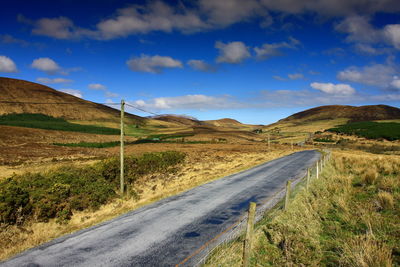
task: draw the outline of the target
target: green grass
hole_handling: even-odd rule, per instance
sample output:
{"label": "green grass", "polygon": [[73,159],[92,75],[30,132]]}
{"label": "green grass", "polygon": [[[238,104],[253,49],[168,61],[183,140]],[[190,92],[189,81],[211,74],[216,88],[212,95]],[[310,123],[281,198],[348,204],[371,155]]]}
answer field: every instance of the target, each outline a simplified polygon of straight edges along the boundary
{"label": "green grass", "polygon": [[[81,167],[73,166],[64,167],[44,173],[28,173],[20,175],[14,175],[0,182],[0,224],[10,225],[33,221],[47,221],[53,217],[62,222],[70,219],[74,211],[98,208],[112,199],[117,197],[119,186],[120,162],[118,158],[109,158],[94,165]],[[135,188],[135,181],[141,176],[152,173],[168,173],[176,171],[179,164],[183,162],[185,154],[181,152],[171,151],[153,153],[147,153],[140,156],[129,156],[125,158],[125,173],[126,185],[132,197],[136,197]]]}
{"label": "green grass", "polygon": [[0,116],[0,125],[15,126],[41,129],[52,130],[67,131],[87,133],[95,134],[112,135],[116,135],[120,134],[119,129],[98,126],[88,125],[83,125],[69,122],[62,118],[55,118],[47,115],[41,114],[9,114]]}
{"label": "green grass", "polygon": [[112,142],[88,142],[70,143],[53,143],[53,145],[71,147],[77,147],[96,148],[106,148],[118,146],[120,143],[119,141],[116,141]]}
{"label": "green grass", "polygon": [[390,122],[384,122],[380,123],[376,122],[353,122],[333,128],[328,129],[327,131],[344,134],[351,135],[356,135],[360,137],[364,137],[370,139],[385,139],[390,141],[399,140],[400,138],[400,123]]}

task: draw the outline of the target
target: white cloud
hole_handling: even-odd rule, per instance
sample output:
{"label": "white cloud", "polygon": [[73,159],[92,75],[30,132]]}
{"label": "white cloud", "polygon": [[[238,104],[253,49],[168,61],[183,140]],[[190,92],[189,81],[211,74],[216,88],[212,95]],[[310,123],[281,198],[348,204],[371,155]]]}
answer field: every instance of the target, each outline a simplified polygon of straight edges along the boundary
{"label": "white cloud", "polygon": [[222,1],[208,0],[202,0],[198,2],[202,13],[207,15],[207,22],[214,27],[222,27],[230,25],[240,21],[244,21],[252,17],[259,15],[268,16],[268,14],[257,0],[226,0]]}
{"label": "white cloud", "polygon": [[[365,16],[354,15],[346,18],[335,27],[335,29],[341,32],[349,34],[346,39],[349,42],[374,43],[385,43],[394,47],[397,49],[400,49],[400,24],[390,24],[386,25],[381,29],[376,28],[369,23],[370,18]],[[372,54],[378,54],[376,50],[371,49],[371,46],[362,45],[357,48],[361,48],[362,52],[369,52]]]}
{"label": "white cloud", "polygon": [[32,62],[31,67],[45,72],[49,74],[54,74],[59,71],[61,70],[60,66],[53,60],[49,58],[40,58],[36,59]]}
{"label": "white cloud", "polygon": [[182,62],[180,61],[167,56],[161,56],[157,55],[153,56],[149,56],[142,54],[140,57],[134,58],[129,59],[126,63],[131,70],[140,72],[161,73],[164,68],[182,68],[183,66]]}
{"label": "white cloud", "polygon": [[400,24],[393,24],[389,25],[386,25],[383,30],[383,34],[388,43],[389,43],[395,47],[396,49],[400,49]]}
{"label": "white cloud", "polygon": [[249,52],[249,48],[242,42],[231,42],[226,44],[219,41],[217,41],[215,45],[216,48],[219,49],[219,55],[216,60],[219,63],[228,63],[235,64],[243,62],[243,61],[251,56]]}
{"label": "white cloud", "polygon": [[294,73],[292,74],[288,74],[288,78],[292,80],[294,80],[303,79],[304,77],[304,75],[300,73]]}
{"label": "white cloud", "polygon": [[72,95],[79,98],[82,98],[83,96],[82,92],[78,90],[74,89],[60,89],[59,91]]}
{"label": "white cloud", "polygon": [[12,59],[6,56],[0,56],[0,72],[5,72],[9,73],[16,72],[18,71],[16,65]]}
{"label": "white cloud", "polygon": [[73,80],[61,78],[46,78],[40,77],[36,79],[38,82],[48,84],[52,84],[65,83],[69,83],[73,82]]}
{"label": "white cloud", "polygon": [[313,82],[315,83],[311,83],[310,85],[312,88],[328,94],[337,95],[352,95],[356,92],[354,88],[347,84],[341,84],[325,83],[321,83]]}
{"label": "white cloud", "polygon": [[384,0],[380,1],[368,0],[334,0],[336,1],[328,0],[282,0],[278,1],[274,0],[261,0],[261,2],[268,10],[277,11],[293,14],[298,14],[312,12],[325,17],[346,16],[354,14],[373,14],[377,12],[381,12],[394,13],[400,11],[400,5],[397,0]]}
{"label": "white cloud", "polygon": [[279,56],[283,53],[279,50],[283,48],[293,49],[297,48],[298,45],[300,45],[300,41],[292,37],[289,37],[289,42],[285,42],[275,43],[268,44],[268,43],[264,44],[260,47],[255,47],[254,50],[256,54],[256,58],[259,59],[267,59],[275,56]]}
{"label": "white cloud", "polygon": [[97,30],[98,38],[103,39],[110,39],[127,36],[131,34],[146,33],[153,31],[159,31],[170,32],[174,30],[178,30],[184,32],[191,32],[209,28],[209,26],[202,21],[199,15],[194,10],[190,10],[182,5],[178,5],[174,8],[160,1],[153,1],[143,6],[135,5],[131,7],[121,9],[117,11],[118,15],[112,18],[104,20],[97,24]]}
{"label": "white cloud", "polygon": [[16,38],[11,35],[7,34],[2,35],[1,33],[0,35],[0,42],[6,44],[16,44],[20,45],[24,47],[29,46],[30,43],[24,40]]}
{"label": "white cloud", "polygon": [[286,78],[282,77],[278,75],[273,76],[274,79],[281,81],[286,81]]}
{"label": "white cloud", "polygon": [[337,78],[342,81],[346,81],[355,82],[367,85],[373,86],[377,86],[383,88],[387,87],[391,82],[393,80],[393,76],[397,73],[396,68],[390,65],[378,64],[375,64],[367,66],[361,68],[353,66],[341,71],[337,74]]}
{"label": "white cloud", "polygon": [[210,64],[207,63],[202,60],[196,60],[192,59],[194,60],[189,60],[187,63],[190,67],[196,70],[206,72],[211,72],[216,71],[216,68]]}
{"label": "white cloud", "polygon": [[103,91],[107,89],[107,87],[99,83],[91,83],[93,84],[89,84],[88,87],[89,89],[96,90],[101,90]]}
{"label": "white cloud", "polygon": [[162,97],[156,98],[146,101],[142,100],[138,100],[133,103],[140,107],[155,110],[165,110],[188,109],[220,109],[237,108],[241,106],[241,104],[237,102],[230,96],[225,95],[223,96],[210,96],[198,94],[199,95],[188,95],[173,97]]}
{"label": "white cloud", "polygon": [[119,96],[119,94],[108,91],[106,91],[105,94],[107,98],[114,98]]}
{"label": "white cloud", "polygon": [[400,91],[400,78],[398,76],[394,76],[392,82],[390,84],[391,88],[395,89],[396,90]]}

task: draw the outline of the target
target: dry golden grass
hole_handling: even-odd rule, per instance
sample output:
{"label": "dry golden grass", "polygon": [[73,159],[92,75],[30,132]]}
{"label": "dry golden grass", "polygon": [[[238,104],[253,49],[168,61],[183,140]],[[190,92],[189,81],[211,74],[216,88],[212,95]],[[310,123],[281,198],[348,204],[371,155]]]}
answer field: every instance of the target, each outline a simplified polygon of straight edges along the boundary
{"label": "dry golden grass", "polygon": [[388,192],[383,191],[378,193],[377,198],[378,203],[381,208],[386,210],[391,209],[393,209],[394,205],[394,200],[392,194]]}
{"label": "dry golden grass", "polygon": [[[250,266],[360,266],[365,267],[400,265],[400,257],[396,256],[400,250],[400,239],[396,233],[400,232],[400,211],[399,207],[400,199],[400,178],[400,160],[399,156],[381,155],[376,155],[359,151],[336,151],[331,162],[323,171],[320,179],[312,181],[309,191],[299,189],[286,211],[276,208],[269,212],[256,226],[254,248]],[[207,261],[206,266],[241,266],[243,241],[239,239],[217,249]],[[365,179],[370,182],[365,183]]]}
{"label": "dry golden grass", "polygon": [[374,238],[370,235],[363,235],[348,240],[348,243],[345,244],[344,249],[343,257],[340,262],[345,266],[360,267],[392,267],[392,249],[387,246],[384,242],[374,240]]}
{"label": "dry golden grass", "polygon": [[[182,192],[199,185],[248,168],[253,166],[294,152],[289,147],[281,146],[274,146],[273,150],[268,150],[265,145],[248,143],[239,145],[184,145],[180,150],[189,153],[186,162],[178,172],[167,176],[153,175],[140,178],[134,186],[139,198],[117,199],[95,211],[75,212],[70,221],[65,224],[58,224],[55,220],[51,220],[47,223],[32,223],[21,226],[2,226],[0,233],[0,259],[5,259],[26,249],[36,246],[52,239],[99,223],[158,200]],[[134,152],[141,153],[160,150],[160,144],[150,144],[150,146],[134,146],[142,148]],[[162,144],[165,150],[171,150],[173,146],[179,147],[179,145]],[[131,154],[133,147],[127,149]]]}

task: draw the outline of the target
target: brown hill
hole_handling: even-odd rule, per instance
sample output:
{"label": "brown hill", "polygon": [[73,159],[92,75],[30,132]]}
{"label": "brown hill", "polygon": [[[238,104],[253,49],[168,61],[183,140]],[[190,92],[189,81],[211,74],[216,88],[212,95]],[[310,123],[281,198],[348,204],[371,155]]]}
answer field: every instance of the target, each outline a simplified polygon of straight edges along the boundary
{"label": "brown hill", "polygon": [[204,123],[203,122],[190,117],[175,115],[170,114],[166,115],[153,116],[152,119],[163,121],[177,124],[185,126],[191,126],[204,125]]}
{"label": "brown hill", "polygon": [[204,121],[208,124],[210,124],[214,126],[231,127],[233,127],[242,126],[243,124],[236,120],[228,118],[224,118],[222,119],[216,120],[212,120]]}
{"label": "brown hill", "polygon": [[330,120],[340,118],[347,118],[351,121],[364,121],[381,120],[385,120],[400,119],[400,109],[398,108],[385,105],[371,105],[363,106],[355,107],[357,106],[334,105],[328,106],[322,106],[306,110],[292,115],[286,118],[279,121],[280,122],[303,121],[301,122],[324,120]]}
{"label": "brown hill", "polygon": [[[14,113],[40,113],[56,117],[60,117],[71,120],[95,121],[117,121],[120,115],[120,111],[116,109],[103,105],[95,103],[58,91],[46,86],[39,84],[22,80],[0,77],[0,89],[1,101],[16,102],[28,102],[32,104],[11,103],[0,103],[0,115]],[[144,122],[145,118],[130,114],[125,116],[138,122]],[[69,103],[67,104],[51,104],[53,103]],[[40,104],[33,104],[34,103],[42,103]]]}

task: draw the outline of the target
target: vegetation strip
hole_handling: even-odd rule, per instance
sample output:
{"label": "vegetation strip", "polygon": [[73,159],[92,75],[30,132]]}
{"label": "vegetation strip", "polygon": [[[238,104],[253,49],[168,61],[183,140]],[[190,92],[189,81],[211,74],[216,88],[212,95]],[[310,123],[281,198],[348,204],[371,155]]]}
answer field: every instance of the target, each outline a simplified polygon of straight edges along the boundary
{"label": "vegetation strip", "polygon": [[[394,156],[378,156],[356,151],[358,152],[336,152],[332,164],[327,167],[318,180],[314,179],[310,186],[309,191],[303,190],[296,194],[287,210],[276,209],[267,215],[257,226],[255,242],[250,266],[398,266],[400,262],[400,224],[400,182],[398,178],[400,171],[400,160]],[[207,261],[206,266],[241,266],[243,246],[242,240],[240,239],[219,248]]]}
{"label": "vegetation strip", "polygon": [[[10,177],[0,182],[0,224],[21,224],[31,221],[41,221],[45,222],[52,218],[56,218],[60,222],[69,220],[73,212],[89,209],[96,209],[117,196],[116,192],[119,184],[119,159],[111,158],[91,166],[79,167],[69,166],[45,173],[30,173]],[[167,173],[177,171],[176,166],[184,161],[185,154],[180,152],[172,151],[152,153],[143,154],[139,157],[130,156],[125,158],[125,172],[126,180],[131,198],[136,196],[134,185],[135,180],[144,175],[152,173]]]}
{"label": "vegetation strip", "polygon": [[117,135],[121,133],[119,129],[98,126],[90,125],[83,125],[69,122],[62,118],[55,118],[47,115],[41,114],[9,114],[5,115],[0,115],[0,125],[15,126],[41,129],[67,131],[87,133],[95,134],[112,135]]}
{"label": "vegetation strip", "polygon": [[356,135],[360,137],[364,137],[370,139],[385,139],[390,141],[399,140],[400,138],[400,123],[390,122],[375,122],[368,121],[364,122],[358,122],[348,123],[344,125],[341,125],[337,127],[328,129],[327,131],[349,135]]}

